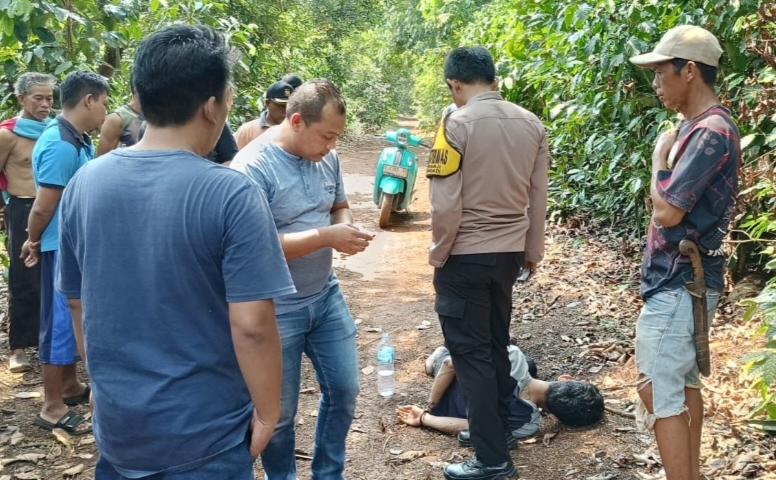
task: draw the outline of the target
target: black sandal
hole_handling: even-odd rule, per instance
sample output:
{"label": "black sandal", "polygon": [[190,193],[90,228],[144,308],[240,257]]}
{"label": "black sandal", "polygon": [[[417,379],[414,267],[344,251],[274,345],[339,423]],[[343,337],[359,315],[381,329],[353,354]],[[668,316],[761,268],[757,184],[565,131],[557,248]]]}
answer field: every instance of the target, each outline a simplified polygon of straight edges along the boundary
{"label": "black sandal", "polygon": [[71,410],[70,410],[58,420],[56,424],[52,424],[41,417],[40,414],[36,415],[34,423],[42,428],[51,431],[56,428],[59,428],[74,436],[84,435],[93,432],[90,425],[88,429],[78,430],[78,427],[87,421],[83,416]]}
{"label": "black sandal", "polygon": [[75,406],[83,404],[88,404],[90,399],[91,390],[88,384],[85,389],[83,394],[77,396],[67,397],[63,397],[63,401],[66,405],[71,406]]}

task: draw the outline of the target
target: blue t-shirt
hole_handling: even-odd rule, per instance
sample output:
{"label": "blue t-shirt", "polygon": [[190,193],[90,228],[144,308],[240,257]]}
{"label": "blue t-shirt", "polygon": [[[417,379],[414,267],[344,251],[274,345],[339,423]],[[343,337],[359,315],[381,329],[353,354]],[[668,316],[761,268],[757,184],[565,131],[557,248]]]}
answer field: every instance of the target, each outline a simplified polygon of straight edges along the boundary
{"label": "blue t-shirt", "polygon": [[[260,137],[260,141],[254,142],[239,152],[230,167],[246,174],[256,182],[266,194],[278,233],[294,233],[331,226],[331,210],[334,204],[342,203],[346,201],[339,161],[336,151],[332,150],[319,162],[307,160],[290,154],[274,143],[273,139],[277,131],[276,126]],[[332,268],[333,253],[331,248],[324,248],[299,258],[287,262],[298,293],[275,300],[277,314],[292,312],[315,302],[338,282]]]}
{"label": "blue t-shirt", "polygon": [[[79,135],[72,124],[59,115],[48,126],[36,142],[32,154],[32,169],[37,188],[44,187],[62,190],[66,187],[79,168],[94,157],[94,149],[90,138],[87,134]],[[48,225],[41,237],[41,252],[58,250],[59,241],[59,203]]]}
{"label": "blue t-shirt", "polygon": [[694,281],[690,260],[679,253],[679,243],[684,239],[690,239],[699,245],[706,283],[710,289],[722,290],[724,286],[724,267],[726,262],[723,241],[729,227],[738,191],[738,179],[741,159],[740,136],[728,110],[721,106],[715,106],[696,118],[682,122],[676,143],[676,158],[672,169],[657,172],[657,192],[668,203],[686,212],[680,224],[665,229],[653,216],[650,222],[646,249],[642,266],[641,293],[644,300],[663,289],[681,288],[684,284]]}
{"label": "blue t-shirt", "polygon": [[94,430],[101,455],[123,475],[132,478],[190,468],[244,441],[252,413],[252,403],[234,352],[227,303],[262,300],[293,293],[293,285],[265,197],[246,176],[185,151],[141,151],[119,149],[88,163],[73,179],[62,197],[61,238],[57,289],[67,298],[82,298],[84,330],[89,373],[95,398]]}

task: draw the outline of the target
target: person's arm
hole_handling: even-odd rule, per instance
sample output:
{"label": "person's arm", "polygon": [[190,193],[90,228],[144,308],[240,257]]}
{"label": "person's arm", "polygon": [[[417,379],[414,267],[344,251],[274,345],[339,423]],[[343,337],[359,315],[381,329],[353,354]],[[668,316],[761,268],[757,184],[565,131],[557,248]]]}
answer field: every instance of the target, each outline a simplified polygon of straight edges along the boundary
{"label": "person's arm", "polygon": [[[11,154],[15,148],[18,137],[11,131],[3,128],[4,129],[0,129],[0,172],[4,172],[6,166]],[[6,206],[4,197],[0,194],[0,230],[5,230],[5,208]]]}
{"label": "person's arm", "polygon": [[96,156],[98,157],[110,152],[118,147],[122,131],[122,121],[121,116],[114,112],[106,116],[100,132],[99,142]]}
{"label": "person's arm", "polygon": [[676,130],[668,131],[662,134],[657,141],[653,155],[652,177],[650,194],[653,204],[654,218],[661,227],[668,228],[678,225],[683,219],[685,214],[691,211],[715,177],[730,159],[729,140],[726,135],[710,127],[694,129],[681,140],[673,170],[666,169],[668,155],[676,139]]}
{"label": "person's arm", "polygon": [[[443,267],[447,260],[456,238],[462,221],[462,192],[463,178],[461,170],[461,155],[465,155],[467,140],[465,129],[456,127],[451,115],[443,120],[435,141],[426,175],[430,177],[429,190],[431,207],[432,245],[429,251],[429,264],[437,268]],[[433,162],[437,157],[446,161]],[[459,159],[457,163],[450,161],[454,157]]]}
{"label": "person's arm", "polygon": [[[69,205],[72,195],[63,195],[61,201],[60,232],[56,279],[56,287],[60,294],[66,298],[71,315],[76,343],[79,355],[86,365],[87,360],[83,326],[83,311],[81,297],[81,289],[82,275],[81,268],[75,253],[77,249],[74,240],[74,234]],[[68,191],[72,193],[72,189]]]}
{"label": "person's arm", "polygon": [[82,303],[80,298],[68,298],[67,301],[71,315],[73,324],[75,338],[79,355],[84,362],[86,362],[86,355],[82,319]]}
{"label": "person's arm", "polygon": [[346,200],[345,202],[337,204],[332,207],[331,214],[331,221],[332,225],[345,224],[352,225],[354,220],[353,217],[352,212],[350,209],[349,204]]}
{"label": "person's arm", "polygon": [[31,267],[37,264],[39,260],[39,253],[41,236],[50,223],[63,192],[62,188],[57,188],[53,186],[45,186],[41,185],[38,190],[29,216],[28,225],[28,239],[23,245],[21,258],[25,259],[25,265]]}
{"label": "person's arm", "polygon": [[428,407],[432,408],[439,403],[445,393],[455,380],[455,373],[452,361],[450,357],[446,357],[443,361],[441,366],[435,378],[431,388]]}
{"label": "person's arm", "polygon": [[457,436],[461,431],[470,428],[467,419],[451,417],[438,417],[426,412],[422,419],[422,426],[434,429],[451,436]]}
{"label": "person's arm", "polygon": [[682,221],[686,212],[680,208],[669,203],[661,194],[658,187],[660,181],[659,177],[661,172],[667,171],[667,159],[671,149],[676,140],[678,131],[674,128],[662,133],[659,137],[652,155],[652,167],[650,196],[653,203],[654,216],[660,225],[667,228],[677,225]]}
{"label": "person's arm", "polygon": [[276,321],[274,303],[271,299],[258,301],[229,303],[229,315],[234,349],[242,375],[245,381],[255,408],[255,416],[252,425],[252,436],[251,453],[257,456],[263,451],[272,435],[280,415],[280,399],[282,372],[281,344]]}
{"label": "person's arm", "polygon": [[530,271],[534,271],[538,263],[543,259],[545,243],[545,226],[547,210],[548,192],[548,170],[549,158],[546,133],[543,131],[532,174],[530,179],[529,200],[527,214],[529,221],[529,229],[526,236],[525,255],[525,267]]}

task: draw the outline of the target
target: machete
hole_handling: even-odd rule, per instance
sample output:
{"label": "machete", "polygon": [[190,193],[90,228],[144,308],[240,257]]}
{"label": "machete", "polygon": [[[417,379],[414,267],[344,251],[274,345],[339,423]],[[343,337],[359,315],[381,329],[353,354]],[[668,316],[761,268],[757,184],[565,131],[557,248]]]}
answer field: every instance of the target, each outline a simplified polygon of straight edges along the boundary
{"label": "machete", "polygon": [[683,239],[679,245],[680,253],[690,259],[693,271],[693,282],[687,283],[685,287],[692,297],[694,328],[694,338],[696,349],[696,361],[700,372],[705,378],[711,374],[710,352],[708,335],[709,327],[707,301],[707,290],[701,256],[697,245],[689,239]]}

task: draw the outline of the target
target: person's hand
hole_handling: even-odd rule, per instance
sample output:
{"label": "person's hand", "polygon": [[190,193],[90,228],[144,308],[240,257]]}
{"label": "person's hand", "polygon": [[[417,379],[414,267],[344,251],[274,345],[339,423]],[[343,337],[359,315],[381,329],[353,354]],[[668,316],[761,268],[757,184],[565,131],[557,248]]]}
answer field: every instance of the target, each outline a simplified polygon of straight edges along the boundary
{"label": "person's hand", "polygon": [[270,426],[266,424],[260,419],[256,410],[254,408],[253,417],[251,423],[251,433],[250,452],[253,457],[256,458],[263,452],[271,438],[275,430],[275,426]]}
{"label": "person's hand", "polygon": [[673,145],[677,139],[678,131],[676,128],[671,128],[671,129],[664,131],[659,137],[656,143],[654,151],[655,155],[660,159],[664,161],[666,160]]}
{"label": "person's hand", "polygon": [[413,405],[408,405],[404,406],[401,406],[396,409],[396,414],[397,418],[400,422],[410,426],[417,427],[421,426],[420,420],[423,413],[423,411],[420,407]]}
{"label": "person's hand", "polygon": [[40,241],[32,242],[29,239],[25,241],[22,247],[21,258],[25,261],[25,265],[29,268],[33,267],[39,262],[40,250]]}
{"label": "person's hand", "polygon": [[529,261],[525,260],[524,263],[523,267],[524,269],[529,271],[532,276],[536,271],[538,266],[538,262]]}
{"label": "person's hand", "polygon": [[337,224],[326,228],[329,236],[329,244],[337,251],[349,255],[353,255],[364,251],[374,237],[361,231],[357,227],[347,224]]}

